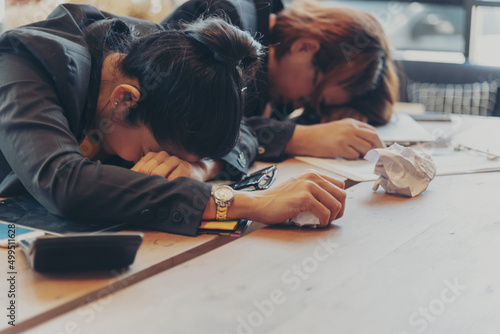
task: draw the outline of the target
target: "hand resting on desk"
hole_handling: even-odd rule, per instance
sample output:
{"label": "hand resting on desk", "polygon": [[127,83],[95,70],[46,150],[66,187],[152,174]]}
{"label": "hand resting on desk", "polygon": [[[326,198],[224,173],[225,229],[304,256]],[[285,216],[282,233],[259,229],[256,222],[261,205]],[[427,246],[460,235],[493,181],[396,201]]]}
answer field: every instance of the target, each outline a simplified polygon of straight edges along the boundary
{"label": "hand resting on desk", "polygon": [[[283,222],[298,215],[302,212],[312,212],[320,221],[320,226],[324,227],[330,224],[333,220],[341,218],[344,212],[346,195],[343,189],[344,183],[331,177],[320,174],[314,171],[311,171],[291,179],[284,183],[266,190],[250,192],[240,191],[235,192],[234,200],[229,209],[228,214],[228,218],[245,218],[267,224],[274,224]],[[216,211],[211,212],[204,211],[211,217]]]}
{"label": "hand resting on desk", "polygon": [[[274,224],[283,222],[298,215],[302,212],[311,212],[320,219],[320,227],[325,227],[334,220],[343,217],[346,195],[344,191],[344,183],[331,177],[312,171],[291,179],[282,184],[263,191],[248,192],[236,190],[234,200],[229,209],[227,215],[228,219],[237,219],[244,218],[267,224]],[[192,163],[182,160],[165,152],[154,153],[150,152],[143,157],[131,170],[151,175],[159,175],[170,180],[182,176],[191,177],[203,181],[210,177],[210,171],[215,171],[208,164],[217,162],[203,160]],[[211,197],[204,212],[203,219],[213,219],[215,215],[215,203]]]}
{"label": "hand resting on desk", "polygon": [[297,125],[291,139],[286,146],[285,152],[289,154],[327,158],[334,158],[357,159],[363,156],[372,148],[383,148],[385,146],[378,136],[375,128],[368,124],[350,118],[338,121],[326,123],[305,126],[301,125]]}

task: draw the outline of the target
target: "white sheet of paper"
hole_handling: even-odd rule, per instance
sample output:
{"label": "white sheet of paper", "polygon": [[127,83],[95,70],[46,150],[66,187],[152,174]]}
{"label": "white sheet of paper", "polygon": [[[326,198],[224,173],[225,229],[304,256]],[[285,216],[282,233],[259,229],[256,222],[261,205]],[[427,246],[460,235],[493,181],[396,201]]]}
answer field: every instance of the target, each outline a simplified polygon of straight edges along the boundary
{"label": "white sheet of paper", "polygon": [[379,176],[373,173],[374,169],[375,163],[365,160],[354,160],[352,161],[340,159],[329,159],[299,156],[295,159],[297,159],[309,164],[329,171],[341,176],[357,182],[372,181],[376,180]]}
{"label": "white sheet of paper", "polygon": [[483,122],[453,136],[453,143],[456,145],[460,144],[475,149],[491,153],[496,155],[500,155],[500,118],[494,117],[488,118],[488,123]]}
{"label": "white sheet of paper", "polygon": [[394,113],[389,123],[383,126],[377,127],[377,132],[381,140],[388,146],[389,146],[396,142],[404,146],[412,145],[414,144],[434,141],[434,137],[420,124],[407,114],[398,113]]}
{"label": "white sheet of paper", "polygon": [[[437,171],[436,176],[445,175],[463,174],[494,171],[500,171],[500,159],[494,160],[488,160],[486,155],[471,151],[454,151],[452,147],[447,147],[443,148],[435,148],[426,152],[431,155],[436,165]],[[340,159],[327,159],[307,157],[295,157],[302,161],[329,171],[341,176],[357,182],[375,181],[379,176],[373,173],[375,164],[376,163],[365,160],[357,160],[351,161]]]}
{"label": "white sheet of paper", "polygon": [[[455,131],[448,135],[450,140],[448,147],[438,147],[433,141],[427,142],[431,134],[408,115],[402,114],[395,114],[397,118],[393,118],[388,125],[377,128],[377,132],[383,141],[389,142],[397,138],[403,141],[404,137],[411,142],[416,142],[419,136],[423,143],[419,146],[427,146],[424,152],[430,154],[436,164],[437,170],[436,176],[442,175],[463,174],[494,171],[500,171],[500,159],[488,160],[487,155],[469,150],[455,151],[454,147],[459,144],[500,155],[500,132],[494,129],[500,129],[500,118],[490,117],[488,123],[481,121],[476,124],[472,122],[471,126],[464,131]],[[308,157],[297,157],[297,159],[332,172],[346,178],[360,182],[377,180],[378,176],[373,173],[375,163],[365,160],[348,161],[343,159],[327,159]],[[411,133],[406,137],[405,132]]]}

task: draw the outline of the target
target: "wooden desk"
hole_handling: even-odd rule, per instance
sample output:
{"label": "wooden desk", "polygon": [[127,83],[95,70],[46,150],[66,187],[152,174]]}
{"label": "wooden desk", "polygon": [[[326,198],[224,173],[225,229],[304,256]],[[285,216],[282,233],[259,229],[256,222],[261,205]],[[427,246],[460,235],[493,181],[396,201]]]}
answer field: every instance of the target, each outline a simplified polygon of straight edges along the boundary
{"label": "wooden desk", "polygon": [[[450,332],[464,324],[472,326],[478,314],[485,314],[478,328],[485,333],[495,327],[495,317],[499,309],[497,288],[498,270],[492,255],[499,251],[492,240],[498,235],[494,219],[497,188],[499,173],[439,177],[423,195],[413,199],[406,199],[370,192],[371,184],[360,184],[350,189],[346,216],[335,226],[327,230],[275,229],[261,230],[217,249],[225,241],[216,236],[206,239],[179,237],[161,233],[147,238],[130,270],[115,277],[49,277],[34,273],[25,266],[19,286],[19,317],[15,328],[0,327],[7,332],[20,332],[50,318],[55,319],[32,329],[37,333],[61,333],[164,332],[167,327],[173,332],[235,332],[239,329],[245,333],[272,332],[331,332],[333,328],[346,333],[374,332],[413,333],[421,331],[441,333]],[[431,131],[456,131],[484,121],[474,118],[465,118],[463,123],[424,123]],[[293,159],[279,165],[278,183],[310,167]],[[468,286],[454,298],[446,288],[452,284]],[[272,312],[261,311],[256,305],[267,305],[264,300],[275,300]],[[188,260],[193,260],[145,280],[149,276]],[[170,243],[177,252],[165,254],[165,243]],[[421,315],[427,307],[439,314]],[[148,257],[141,254],[151,247]],[[128,289],[107,295],[124,287]],[[488,118],[488,123],[500,121]]]}
{"label": "wooden desk", "polygon": [[498,259],[500,252],[500,221],[498,201],[500,190],[500,172],[437,177],[423,195],[410,199],[372,192],[370,183],[357,184],[348,190],[348,204],[345,215],[337,225],[325,230],[312,230],[292,228],[265,228],[118,292],[106,299],[60,316],[33,329],[33,333],[308,333],[473,333],[496,334],[500,329],[500,271]]}
{"label": "wooden desk", "polygon": [[[49,275],[37,273],[30,268],[20,248],[16,248],[17,293],[16,300],[17,314],[15,327],[10,327],[6,321],[0,321],[0,332],[11,333],[21,332],[46,320],[73,309],[83,304],[92,302],[158,273],[212,250],[236,239],[231,237],[221,237],[209,235],[202,235],[195,237],[188,237],[159,232],[144,232],[145,238],[134,263],[128,270],[118,272],[95,274],[63,275]],[[280,164],[275,182],[278,184],[286,181],[287,179],[311,168],[307,164],[291,159],[284,163]],[[0,262],[0,267],[3,273],[7,273],[7,250],[0,248],[0,258],[5,259]],[[6,293],[7,289],[2,289],[1,305],[5,306],[8,302]],[[251,170],[257,170],[271,164],[257,163]],[[251,226],[250,231],[258,230],[263,224],[255,223]]]}

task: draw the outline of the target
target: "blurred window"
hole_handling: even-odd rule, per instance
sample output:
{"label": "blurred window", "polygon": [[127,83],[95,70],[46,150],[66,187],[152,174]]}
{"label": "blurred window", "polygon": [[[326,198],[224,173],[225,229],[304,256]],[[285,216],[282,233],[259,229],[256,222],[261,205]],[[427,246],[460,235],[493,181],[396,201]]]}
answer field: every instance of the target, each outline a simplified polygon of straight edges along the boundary
{"label": "blurred window", "polygon": [[375,16],[382,25],[390,40],[393,46],[398,50],[440,51],[445,52],[463,52],[465,47],[464,35],[466,18],[466,12],[464,7],[455,5],[443,5],[414,2],[378,1],[348,1],[344,0],[330,3],[333,6],[347,6],[368,12]]}
{"label": "blurred window", "polygon": [[475,6],[472,10],[471,44],[471,50],[470,55],[471,61],[478,64],[492,66],[500,66],[500,7],[479,6]]}
{"label": "blurred window", "polygon": [[0,30],[1,28],[2,22],[4,21],[5,9],[5,2],[4,0],[0,0]]}
{"label": "blurred window", "polygon": [[5,22],[4,18],[5,14],[5,0],[0,0],[0,33],[2,33],[5,29]]}
{"label": "blurred window", "polygon": [[481,65],[500,66],[500,0],[441,0],[413,2],[409,1],[336,0],[322,0],[325,5],[332,6],[347,6],[368,12],[378,18],[396,51],[396,57],[402,59],[462,63],[468,60],[472,63]]}

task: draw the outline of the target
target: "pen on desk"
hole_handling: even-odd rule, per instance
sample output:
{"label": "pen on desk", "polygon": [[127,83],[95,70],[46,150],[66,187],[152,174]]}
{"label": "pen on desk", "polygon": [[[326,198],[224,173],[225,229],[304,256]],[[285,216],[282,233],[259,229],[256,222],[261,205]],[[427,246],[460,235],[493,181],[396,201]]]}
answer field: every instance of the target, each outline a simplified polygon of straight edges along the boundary
{"label": "pen on desk", "polygon": [[484,154],[486,155],[488,160],[495,160],[499,158],[500,158],[500,155],[498,155],[491,153],[490,152],[474,148],[460,144],[457,144],[454,148],[456,151],[469,150]]}

